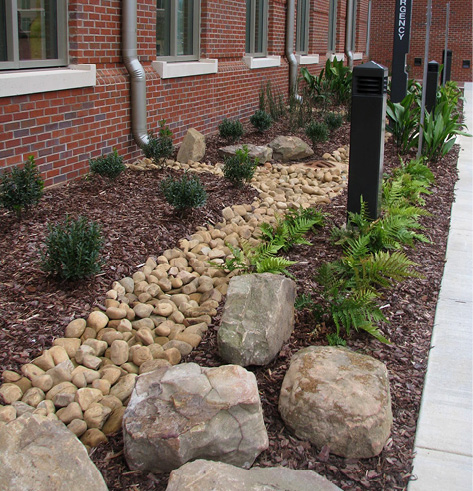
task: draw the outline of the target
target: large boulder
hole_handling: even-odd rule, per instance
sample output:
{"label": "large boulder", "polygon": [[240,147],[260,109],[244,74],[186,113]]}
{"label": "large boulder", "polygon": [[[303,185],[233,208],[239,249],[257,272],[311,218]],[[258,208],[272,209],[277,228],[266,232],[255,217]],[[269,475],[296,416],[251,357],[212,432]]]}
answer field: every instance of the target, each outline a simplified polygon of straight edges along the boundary
{"label": "large boulder", "polygon": [[284,276],[267,273],[232,277],[230,281],[225,305],[217,337],[220,356],[229,363],[245,366],[252,365],[265,365],[271,362],[278,354],[284,342],[288,340],[294,328],[294,305],[296,286],[294,281]]}
{"label": "large boulder", "polygon": [[267,145],[273,150],[273,158],[285,162],[295,160],[299,160],[313,155],[314,153],[310,146],[298,137],[292,136],[278,136]]}
{"label": "large boulder", "polygon": [[203,490],[222,491],[259,491],[263,490],[280,491],[335,491],[340,489],[329,481],[315,472],[308,470],[294,470],[282,467],[268,468],[254,468],[246,470],[228,464],[199,460],[187,464],[176,470],[172,471],[166,491],[199,491]]}
{"label": "large boulder", "polygon": [[273,155],[273,151],[270,147],[266,146],[260,146],[252,144],[247,144],[243,145],[232,145],[220,148],[218,151],[219,155],[223,157],[228,157],[236,155],[237,150],[242,150],[245,145],[248,149],[248,155],[253,159],[257,158],[259,163],[263,164],[271,160]]}
{"label": "large boulder", "polygon": [[204,135],[195,129],[190,127],[179,149],[177,156],[177,161],[186,164],[189,160],[198,162],[202,160],[205,154],[206,147]]}
{"label": "large boulder", "polygon": [[279,402],[279,410],[282,418],[298,437],[310,441],[319,447],[328,446],[331,453],[348,458],[368,458],[378,455],[382,450],[390,434],[392,423],[392,414],[388,374],[385,365],[369,356],[356,353],[347,349],[323,346],[311,346],[301,350],[293,356],[290,366],[283,381]]}
{"label": "large boulder", "polygon": [[0,489],[12,491],[61,491],[65,489],[73,489],[79,491],[104,491],[108,489],[101,474],[89,458],[86,450],[82,443],[59,420],[51,420],[36,414],[26,413],[4,426],[0,430]]}
{"label": "large boulder", "polygon": [[190,363],[157,369],[139,376],[123,419],[124,443],[126,460],[131,469],[154,472],[168,472],[191,460],[200,459],[216,460],[242,467],[250,467],[258,455],[268,447],[268,436],[264,425],[261,405],[255,375],[239,366],[223,366],[215,368],[203,368],[194,363]]}

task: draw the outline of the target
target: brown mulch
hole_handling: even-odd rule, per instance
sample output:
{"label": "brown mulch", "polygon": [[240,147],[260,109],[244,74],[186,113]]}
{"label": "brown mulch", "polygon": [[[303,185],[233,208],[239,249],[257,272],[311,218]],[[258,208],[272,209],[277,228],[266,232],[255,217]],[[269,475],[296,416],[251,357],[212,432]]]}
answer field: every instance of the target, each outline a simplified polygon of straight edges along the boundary
{"label": "brown mulch", "polygon": [[[207,205],[182,217],[177,216],[159,193],[159,181],[172,172],[164,169],[142,173],[127,171],[111,183],[99,177],[84,179],[46,191],[41,203],[19,221],[9,213],[0,213],[0,370],[11,369],[16,370],[50,346],[53,338],[61,336],[69,320],[87,315],[94,306],[101,303],[112,282],[134,272],[151,255],[158,255],[195,231],[196,226],[217,223],[224,207],[239,203],[251,203],[256,193],[252,188],[234,189],[224,179],[208,174],[200,175],[209,195]],[[411,279],[386,292],[384,312],[390,322],[380,328],[394,343],[388,347],[363,334],[354,334],[348,341],[348,346],[383,361],[389,369],[394,420],[392,435],[381,454],[373,459],[343,459],[296,438],[286,429],[277,411],[279,389],[293,353],[310,344],[326,344],[324,326],[318,326],[308,311],[298,312],[294,333],[277,358],[269,366],[250,368],[257,377],[270,443],[269,449],[260,455],[255,466],[286,466],[291,468],[315,470],[345,490],[378,490],[405,489],[411,475],[415,432],[437,299],[443,270],[454,184],[457,178],[458,145],[450,154],[432,167],[437,179],[431,195],[426,197],[426,207],[432,215],[421,218],[431,244],[419,243],[416,248],[404,251],[418,266],[423,279]],[[39,253],[50,223],[62,221],[66,213],[85,216],[102,224],[105,239],[103,272],[91,279],[69,284],[55,280],[40,270]],[[288,256],[299,263],[291,269],[297,280],[298,293],[309,293],[316,287],[313,278],[318,265],[336,258],[339,252],[329,241],[331,226],[345,223],[346,193],[334,199],[325,209],[330,215],[327,225],[310,239],[313,246],[298,246]],[[101,471],[111,490],[158,490],[166,488],[167,475],[142,474],[128,469],[123,453],[122,436],[116,434],[105,444],[92,451],[92,458]],[[202,343],[185,359],[207,366],[222,365],[217,353],[216,334],[220,319],[217,315]],[[345,126],[332,135],[331,141],[317,146],[315,157],[320,158],[324,152],[330,152],[349,142],[349,126]],[[244,138],[244,142],[263,144],[279,134],[289,134],[280,123],[263,136],[251,131]],[[216,136],[208,139],[205,161],[212,163],[220,161],[216,149],[224,143]],[[385,171],[400,163],[395,149],[389,141],[385,148]]]}

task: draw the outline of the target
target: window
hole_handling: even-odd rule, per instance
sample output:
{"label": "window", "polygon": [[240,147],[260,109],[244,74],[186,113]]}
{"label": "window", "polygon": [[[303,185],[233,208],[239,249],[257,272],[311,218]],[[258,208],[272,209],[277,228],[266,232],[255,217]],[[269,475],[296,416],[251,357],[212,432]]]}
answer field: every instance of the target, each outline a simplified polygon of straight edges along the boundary
{"label": "window", "polygon": [[267,48],[268,15],[268,0],[246,0],[246,53],[252,56],[257,56],[262,57],[266,56]]}
{"label": "window", "polygon": [[296,38],[296,53],[303,54],[308,54],[309,34],[309,30],[310,0],[298,0],[297,5],[297,15]]}
{"label": "window", "polygon": [[337,0],[330,0],[329,13],[329,20],[328,43],[328,52],[336,52],[336,37],[337,31],[336,33],[337,17]]}
{"label": "window", "polygon": [[156,43],[156,49],[157,55],[161,60],[176,61],[198,60],[199,54],[200,8],[200,0],[157,0]]}
{"label": "window", "polygon": [[67,66],[67,11],[66,2],[59,0],[0,0],[0,69],[12,69]]}

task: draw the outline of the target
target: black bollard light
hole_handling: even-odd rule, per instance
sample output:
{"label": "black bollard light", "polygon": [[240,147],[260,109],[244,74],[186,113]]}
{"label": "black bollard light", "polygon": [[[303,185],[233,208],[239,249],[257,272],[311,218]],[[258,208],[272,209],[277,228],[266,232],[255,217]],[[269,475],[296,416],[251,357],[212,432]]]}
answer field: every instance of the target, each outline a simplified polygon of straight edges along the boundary
{"label": "black bollard light", "polygon": [[449,81],[451,80],[451,76],[452,56],[452,50],[447,50],[446,58],[445,55],[445,50],[443,50],[442,55],[442,61],[444,66],[443,69],[445,73],[445,82]]}
{"label": "black bollard light", "polygon": [[435,107],[436,101],[436,96],[438,88],[439,80],[439,63],[435,61],[431,61],[428,63],[427,76],[426,87],[426,91],[425,108],[427,112],[431,113]]}
{"label": "black bollard light", "polygon": [[366,203],[370,218],[375,219],[379,217],[381,206],[385,127],[388,68],[373,62],[368,62],[354,68],[353,72],[349,166],[348,195],[347,211],[356,213],[360,212],[361,197]]}

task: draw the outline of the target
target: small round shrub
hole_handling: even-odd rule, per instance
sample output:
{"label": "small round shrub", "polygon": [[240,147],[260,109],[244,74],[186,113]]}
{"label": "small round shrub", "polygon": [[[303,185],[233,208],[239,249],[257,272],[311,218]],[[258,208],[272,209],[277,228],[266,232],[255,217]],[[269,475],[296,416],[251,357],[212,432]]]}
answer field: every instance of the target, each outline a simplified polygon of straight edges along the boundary
{"label": "small round shrub", "polygon": [[229,120],[225,118],[221,122],[218,127],[219,131],[220,137],[231,142],[235,142],[239,140],[243,135],[244,131],[242,123],[238,120]]}
{"label": "small round shrub", "polygon": [[251,159],[249,156],[249,152],[248,148],[245,144],[242,149],[237,149],[235,156],[226,157],[224,160],[224,164],[223,169],[224,177],[230,180],[234,186],[241,187],[245,181],[248,182],[252,179],[258,164],[258,159]]}
{"label": "small round shrub", "polygon": [[271,115],[262,110],[257,110],[254,115],[251,116],[250,119],[251,124],[254,126],[256,130],[262,133],[268,130],[271,126],[273,122]]}
{"label": "small round shrub", "polygon": [[314,146],[317,143],[327,141],[329,132],[326,124],[320,122],[312,121],[307,124],[305,131],[306,135],[311,141]]}
{"label": "small round shrub", "polygon": [[0,205],[8,210],[14,211],[18,217],[21,217],[22,212],[37,204],[43,195],[44,184],[36,165],[33,156],[30,156],[25,164],[22,168],[18,167],[13,168],[11,172],[4,172],[0,179]]}
{"label": "small round shrub", "polygon": [[177,210],[182,212],[184,210],[192,208],[198,208],[204,206],[207,200],[207,194],[200,180],[197,176],[185,172],[181,179],[175,179],[171,176],[160,182],[160,188],[164,195],[167,202]]}
{"label": "small round shrub", "polygon": [[141,148],[146,157],[153,160],[158,165],[162,163],[167,158],[172,157],[174,150],[172,132],[166,125],[164,120],[159,121],[160,128],[157,136],[152,131],[148,133],[148,143]]}
{"label": "small round shrub", "polygon": [[339,114],[331,112],[330,112],[326,114],[325,119],[324,119],[326,124],[330,131],[336,130],[337,129],[341,127],[343,123],[343,116]]}
{"label": "small round shrub", "polygon": [[123,157],[119,156],[117,151],[115,148],[114,151],[106,156],[102,156],[96,159],[90,159],[89,162],[91,172],[108,178],[113,179],[117,178],[126,168],[123,162]]}
{"label": "small round shrub", "polygon": [[71,281],[81,279],[100,272],[101,268],[100,252],[103,246],[103,242],[100,225],[95,222],[89,222],[86,217],[80,216],[75,220],[68,216],[62,224],[48,225],[49,233],[45,240],[45,250],[41,252],[43,270],[53,274],[62,279]]}

